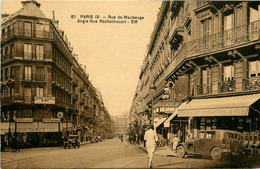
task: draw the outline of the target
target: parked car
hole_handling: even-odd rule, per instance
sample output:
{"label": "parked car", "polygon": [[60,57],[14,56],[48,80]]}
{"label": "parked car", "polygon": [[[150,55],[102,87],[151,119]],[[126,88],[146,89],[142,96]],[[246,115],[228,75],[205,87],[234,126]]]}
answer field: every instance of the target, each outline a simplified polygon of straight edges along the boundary
{"label": "parked car", "polygon": [[198,137],[193,139],[188,139],[183,143],[178,144],[177,147],[177,156],[182,158],[187,154],[206,155],[210,155],[213,160],[217,160],[221,159],[224,155],[242,155],[244,152],[243,145],[242,147],[241,133],[235,131],[227,130],[200,130],[202,131],[198,131]]}
{"label": "parked car", "polygon": [[76,147],[80,148],[79,136],[77,135],[69,135],[68,138],[64,139],[63,146],[65,150],[68,146],[69,150],[71,147],[77,148]]}

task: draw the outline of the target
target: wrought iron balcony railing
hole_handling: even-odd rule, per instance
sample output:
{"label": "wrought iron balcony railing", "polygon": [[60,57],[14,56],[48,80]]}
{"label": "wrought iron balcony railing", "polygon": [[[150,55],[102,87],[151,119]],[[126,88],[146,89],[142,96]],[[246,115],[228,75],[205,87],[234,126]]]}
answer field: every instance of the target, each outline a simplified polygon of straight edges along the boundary
{"label": "wrought iron balcony railing", "polygon": [[259,90],[260,88],[260,78],[253,78],[251,79],[243,79],[242,82],[242,89],[243,91],[254,90]]}
{"label": "wrought iron balcony railing", "polygon": [[242,44],[260,39],[260,20],[248,24],[236,27],[232,29],[227,30],[213,34],[191,41],[187,42],[187,48],[186,48],[188,56],[191,56],[205,53],[212,52],[223,49],[233,46],[237,45]]}
{"label": "wrought iron balcony railing", "polygon": [[234,80],[227,80],[229,81],[219,82],[218,85],[218,89],[219,93],[230,92],[234,92],[235,90],[235,85],[236,81]]}
{"label": "wrought iron balcony railing", "polygon": [[197,95],[202,95],[211,94],[212,92],[212,84],[204,84],[202,85],[197,85]]}

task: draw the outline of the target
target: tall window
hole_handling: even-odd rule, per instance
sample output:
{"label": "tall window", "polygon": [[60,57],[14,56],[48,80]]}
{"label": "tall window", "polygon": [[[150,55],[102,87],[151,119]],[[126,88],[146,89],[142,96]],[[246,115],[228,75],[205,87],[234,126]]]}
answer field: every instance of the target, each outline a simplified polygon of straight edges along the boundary
{"label": "tall window", "polygon": [[232,65],[228,65],[230,66],[224,66],[224,81],[229,81],[234,80],[234,66]]}
{"label": "tall window", "polygon": [[42,67],[36,67],[36,80],[39,81],[44,81],[44,68]]}
{"label": "tall window", "polygon": [[206,70],[202,70],[202,84],[207,86],[207,85],[211,84],[211,70],[208,68],[204,69]]}
{"label": "tall window", "polygon": [[42,38],[43,36],[43,24],[37,23],[36,26],[36,37],[38,37]]}
{"label": "tall window", "polygon": [[24,80],[30,80],[28,81],[32,80],[32,70],[31,72],[32,67],[28,66],[25,66],[25,73]]}
{"label": "tall window", "polygon": [[43,60],[43,45],[36,45],[36,60]]}
{"label": "tall window", "polygon": [[32,23],[28,22],[25,22],[24,25],[24,35],[30,37],[32,36]]}
{"label": "tall window", "polygon": [[9,76],[8,68],[5,68],[5,80],[8,80],[9,78],[9,77],[8,74]]}
{"label": "tall window", "polygon": [[8,59],[9,55],[8,57],[8,46],[6,46],[5,49],[5,59]]}
{"label": "tall window", "polygon": [[32,45],[30,44],[24,44],[24,59],[32,59]]}
{"label": "tall window", "polygon": [[202,22],[202,29],[203,37],[208,36],[211,32],[211,19],[210,18],[205,20]]}
{"label": "tall window", "polygon": [[39,97],[43,97],[43,88],[39,87],[37,87],[36,90],[36,96]]}
{"label": "tall window", "polygon": [[249,62],[249,78],[252,79],[260,79],[260,61],[251,61],[253,62]]}
{"label": "tall window", "polygon": [[13,51],[14,53],[14,45],[13,43],[10,47],[10,58],[13,58],[13,53],[14,55]]}
{"label": "tall window", "polygon": [[234,27],[234,14],[232,13],[228,13],[230,14],[224,15],[224,22],[223,26],[224,32],[224,37],[225,45],[228,46],[232,44],[232,40],[234,37],[234,32],[235,34],[234,30],[231,29]]}
{"label": "tall window", "polygon": [[27,87],[25,88],[24,89],[24,101],[27,103],[31,103],[32,99],[32,92],[31,88]]}
{"label": "tall window", "polygon": [[23,112],[23,118],[32,118],[32,110],[30,109],[25,109]]}

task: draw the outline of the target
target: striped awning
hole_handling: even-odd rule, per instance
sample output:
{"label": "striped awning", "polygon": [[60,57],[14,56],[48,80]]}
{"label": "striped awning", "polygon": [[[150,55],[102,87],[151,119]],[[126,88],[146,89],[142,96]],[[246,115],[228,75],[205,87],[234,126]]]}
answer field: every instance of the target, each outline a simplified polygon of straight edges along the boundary
{"label": "striped awning", "polygon": [[249,107],[260,99],[260,94],[250,94],[252,95],[246,95],[236,96],[226,97],[214,98],[196,99],[189,101],[191,102],[186,102],[181,104],[178,109],[178,117],[192,117],[223,116],[248,116],[249,111]]}
{"label": "striped awning", "polygon": [[154,122],[154,128],[156,128],[160,126],[167,118],[161,118],[156,122]]}

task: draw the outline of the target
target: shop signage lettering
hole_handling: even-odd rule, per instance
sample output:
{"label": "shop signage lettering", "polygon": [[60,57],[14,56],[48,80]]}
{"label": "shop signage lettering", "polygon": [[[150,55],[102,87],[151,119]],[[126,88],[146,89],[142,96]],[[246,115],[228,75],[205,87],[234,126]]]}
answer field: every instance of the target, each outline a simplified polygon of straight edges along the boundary
{"label": "shop signage lettering", "polygon": [[55,97],[35,97],[35,102],[33,103],[38,104],[55,104]]}

